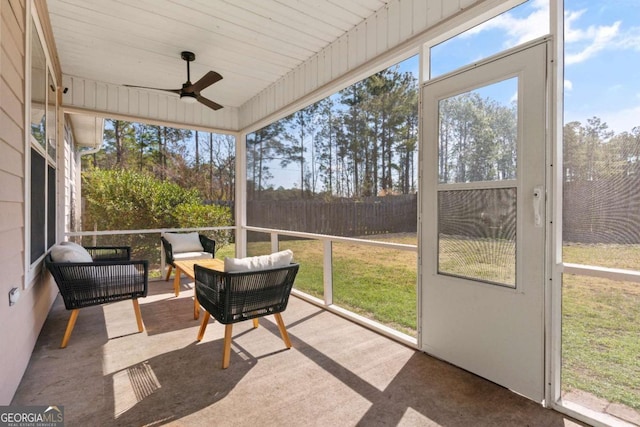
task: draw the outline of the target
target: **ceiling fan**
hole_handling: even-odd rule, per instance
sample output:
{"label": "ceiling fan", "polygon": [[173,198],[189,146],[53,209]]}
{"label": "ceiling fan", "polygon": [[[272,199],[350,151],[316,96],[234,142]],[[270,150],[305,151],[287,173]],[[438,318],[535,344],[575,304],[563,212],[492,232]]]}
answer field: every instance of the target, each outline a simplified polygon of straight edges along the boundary
{"label": "ceiling fan", "polygon": [[187,81],[182,84],[182,88],[178,89],[165,89],[141,86],[124,85],[128,87],[150,89],[164,91],[179,94],[182,101],[189,103],[199,102],[208,107],[214,110],[217,110],[223,108],[223,106],[200,95],[200,92],[204,89],[224,78],[219,73],[212,71],[207,72],[204,76],[194,83],[192,85],[190,78],[190,62],[195,60],[196,55],[192,52],[184,51],[181,54],[181,58],[187,62]]}

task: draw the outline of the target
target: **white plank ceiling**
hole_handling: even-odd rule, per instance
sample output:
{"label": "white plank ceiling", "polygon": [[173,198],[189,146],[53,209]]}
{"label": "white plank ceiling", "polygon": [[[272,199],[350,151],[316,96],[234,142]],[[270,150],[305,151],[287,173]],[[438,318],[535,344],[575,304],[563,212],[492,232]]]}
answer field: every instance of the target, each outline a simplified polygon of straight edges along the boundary
{"label": "white plank ceiling", "polygon": [[202,95],[228,107],[239,107],[360,23],[386,6],[387,1],[381,0],[62,0],[46,0],[63,74],[115,85],[136,85],[172,89],[178,89],[186,80],[186,64],[180,57],[180,52],[186,50],[194,52],[197,58],[191,65],[191,82],[195,81],[211,69],[223,75],[223,80],[202,91]]}

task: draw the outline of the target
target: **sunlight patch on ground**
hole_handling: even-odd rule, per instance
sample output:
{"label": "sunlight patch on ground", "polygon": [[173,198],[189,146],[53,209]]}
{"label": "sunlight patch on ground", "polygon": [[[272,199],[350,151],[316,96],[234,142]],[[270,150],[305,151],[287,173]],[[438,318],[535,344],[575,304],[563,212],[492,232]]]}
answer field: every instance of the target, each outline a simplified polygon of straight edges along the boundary
{"label": "sunlight patch on ground", "polygon": [[114,415],[116,419],[140,402],[158,390],[161,386],[149,363],[145,362],[135,365],[122,371],[117,372],[112,376],[113,386]]}

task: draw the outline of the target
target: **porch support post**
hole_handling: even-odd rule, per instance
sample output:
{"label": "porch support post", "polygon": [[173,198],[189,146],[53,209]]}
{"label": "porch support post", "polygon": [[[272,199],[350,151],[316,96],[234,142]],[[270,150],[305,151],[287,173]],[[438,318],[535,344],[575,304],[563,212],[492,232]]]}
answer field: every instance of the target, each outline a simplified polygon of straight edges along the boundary
{"label": "porch support post", "polygon": [[325,305],[329,305],[333,304],[333,299],[332,266],[332,241],[328,239],[323,241],[323,269],[324,299]]}
{"label": "porch support post", "polygon": [[562,146],[563,126],[564,48],[564,3],[560,0],[550,0],[550,28],[553,39],[551,55],[552,61],[550,68],[549,119],[550,127],[547,151],[551,158],[547,167],[548,175],[547,187],[550,195],[545,218],[551,218],[551,223],[547,225],[548,232],[547,239],[551,242],[548,246],[547,261],[545,265],[545,326],[546,330],[545,379],[545,407],[562,408],[561,402],[562,304],[562,255],[563,233],[562,229],[563,173],[563,150]]}
{"label": "porch support post", "polygon": [[234,134],[236,141],[236,160],[235,165],[236,169],[235,192],[235,225],[236,257],[246,257],[247,234],[245,228],[247,224],[246,212],[247,210],[247,172],[246,149],[246,132],[243,132]]}

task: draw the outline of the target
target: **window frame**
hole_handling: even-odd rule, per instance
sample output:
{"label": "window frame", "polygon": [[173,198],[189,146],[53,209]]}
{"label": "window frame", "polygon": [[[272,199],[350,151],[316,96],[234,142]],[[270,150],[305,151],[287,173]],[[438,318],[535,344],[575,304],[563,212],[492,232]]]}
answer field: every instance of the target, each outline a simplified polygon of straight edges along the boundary
{"label": "window frame", "polygon": [[[32,0],[28,0],[26,6],[25,47],[25,69],[24,90],[25,96],[24,109],[25,113],[24,124],[24,175],[25,179],[24,194],[24,262],[25,270],[23,288],[29,289],[39,277],[41,271],[43,259],[50,248],[57,240],[57,196],[58,143],[57,130],[59,119],[58,83],[38,13]],[[42,231],[44,252],[32,260],[31,255],[32,246],[31,242],[32,234],[32,204],[31,200],[32,178],[32,161],[31,157],[32,149],[45,160],[42,173],[44,177],[44,223]],[[31,130],[32,96],[32,57],[33,49],[37,42],[41,45],[45,60],[44,81],[45,93],[44,106],[44,147],[34,137]],[[52,230],[54,234],[53,238],[49,235]]]}

